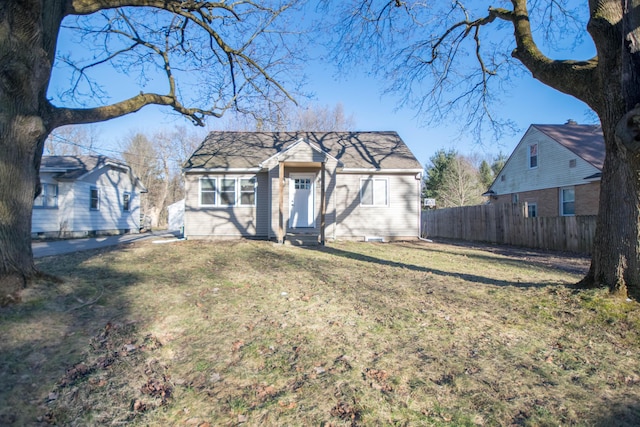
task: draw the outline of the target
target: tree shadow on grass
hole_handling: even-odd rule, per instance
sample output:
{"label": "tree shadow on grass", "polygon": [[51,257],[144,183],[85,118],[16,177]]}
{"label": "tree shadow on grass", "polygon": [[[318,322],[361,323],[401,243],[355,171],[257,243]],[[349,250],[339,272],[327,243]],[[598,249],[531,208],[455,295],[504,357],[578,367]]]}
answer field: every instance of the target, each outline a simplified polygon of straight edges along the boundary
{"label": "tree shadow on grass", "polygon": [[[37,261],[37,267],[44,272],[62,278],[62,283],[44,279],[38,281],[22,292],[22,303],[0,308],[0,355],[0,425],[38,425],[38,417],[45,415],[49,395],[69,368],[80,362],[87,349],[88,341],[109,322],[125,321],[130,315],[130,305],[122,290],[139,280],[135,274],[120,272],[110,266],[109,259],[116,251],[127,250],[122,246],[112,247],[43,258]],[[107,258],[99,267],[85,263],[97,257]]]}
{"label": "tree shadow on grass", "polygon": [[[590,259],[588,255],[554,251],[546,251],[534,249],[503,245],[494,245],[475,242],[467,242],[443,240],[439,240],[430,244],[429,251],[434,251],[446,253],[446,250],[441,249],[437,249],[437,245],[441,244],[464,248],[475,251],[475,253],[465,255],[471,258],[483,260],[496,260],[495,254],[502,257],[499,261],[517,266],[519,266],[525,263],[545,268],[552,268],[572,274],[584,275],[588,271]],[[418,243],[409,243],[414,247],[425,250],[423,241]],[[477,252],[486,252],[491,255],[484,255]]]}
{"label": "tree shadow on grass", "polygon": [[628,427],[640,425],[640,402],[628,400],[624,400],[615,402],[606,402],[597,414],[592,419],[591,425],[598,427]]}
{"label": "tree shadow on grass", "polygon": [[[347,251],[330,246],[311,246],[306,248],[310,250],[314,250],[349,259],[413,271],[427,273],[446,278],[453,278],[462,280],[473,283],[488,285],[505,287],[532,288],[541,288],[549,286],[549,284],[531,281],[529,282],[499,280],[484,276],[466,273],[459,273],[432,268],[401,262],[394,261],[354,252]],[[494,261],[505,262],[502,260],[496,260]],[[492,259],[490,256],[486,258]]]}

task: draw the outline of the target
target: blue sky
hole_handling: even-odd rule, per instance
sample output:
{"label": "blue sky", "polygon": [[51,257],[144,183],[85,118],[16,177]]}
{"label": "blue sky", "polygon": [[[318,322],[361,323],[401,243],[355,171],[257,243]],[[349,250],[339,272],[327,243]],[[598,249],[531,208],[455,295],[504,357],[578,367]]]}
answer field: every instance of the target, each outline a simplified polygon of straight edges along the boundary
{"label": "blue sky", "polygon": [[[356,130],[369,131],[385,131],[392,130],[398,132],[421,163],[425,164],[438,149],[455,149],[462,154],[489,156],[502,152],[509,155],[530,124],[560,124],[572,119],[580,123],[592,123],[594,118],[585,104],[569,96],[558,92],[538,82],[526,74],[514,81],[514,89],[502,95],[499,112],[517,125],[518,131],[512,135],[506,135],[496,142],[491,135],[484,135],[484,145],[479,145],[471,135],[460,135],[458,127],[451,121],[444,121],[436,125],[425,126],[423,121],[414,111],[407,109],[396,110],[399,100],[398,96],[381,96],[382,91],[389,83],[368,75],[360,69],[341,70],[339,79],[335,77],[337,70],[330,65],[317,60],[307,63],[305,71],[308,76],[309,85],[304,89],[315,94],[314,102],[319,105],[332,107],[341,102],[346,114],[355,116]],[[135,132],[143,132],[151,135],[160,128],[171,128],[181,125],[192,126],[187,120],[177,117],[166,108],[147,107],[141,111],[124,117],[95,125],[100,137],[101,146],[106,150],[104,154],[111,154],[110,150],[116,149],[120,141]],[[572,52],[564,52],[564,56],[584,59],[593,55],[593,49],[588,41]],[[59,75],[54,74],[51,88],[64,87],[65,82]],[[222,126],[218,119],[210,119],[207,126],[212,131]],[[117,82],[112,82],[124,97],[137,93],[138,87],[132,87],[130,94],[125,96]],[[60,46],[64,49],[67,40],[61,39]]]}

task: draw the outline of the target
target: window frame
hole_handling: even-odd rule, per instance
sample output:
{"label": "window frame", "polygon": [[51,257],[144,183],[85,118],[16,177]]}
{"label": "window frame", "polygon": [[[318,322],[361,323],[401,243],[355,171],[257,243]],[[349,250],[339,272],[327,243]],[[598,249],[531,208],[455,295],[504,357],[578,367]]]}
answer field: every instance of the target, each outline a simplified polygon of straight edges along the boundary
{"label": "window frame", "polygon": [[[367,207],[388,207],[389,205],[390,194],[389,189],[389,182],[388,178],[381,178],[372,177],[368,178],[360,178],[360,186],[359,193],[360,201],[360,206]],[[380,182],[384,182],[384,188],[385,192],[384,199],[384,204],[376,203],[377,200],[376,193],[377,195],[375,183],[376,181]],[[367,204],[363,202],[363,192],[365,188],[365,182],[371,182],[372,202],[371,204]]]}
{"label": "window frame", "polygon": [[[221,183],[218,190],[219,196],[218,202],[220,207],[233,207],[239,204],[237,199],[238,195],[238,179],[235,177],[231,178],[225,177],[220,178]],[[233,191],[227,190],[224,189],[224,181],[233,181]],[[232,198],[227,197],[223,197],[223,194],[229,194],[234,193]],[[229,198],[229,202],[224,202],[222,201]]]}
{"label": "window frame", "polygon": [[131,210],[131,201],[132,197],[130,192],[124,192],[122,198],[122,208],[123,212],[130,212]]}
{"label": "window frame", "polygon": [[[91,211],[99,211],[100,209],[100,191],[99,187],[95,186],[91,186],[90,188],[89,207]],[[94,199],[95,201],[95,208],[94,205]],[[95,198],[94,195],[94,191],[95,193]]]}
{"label": "window frame", "polygon": [[538,214],[537,203],[533,202],[535,203],[527,203],[527,217],[530,218],[537,218],[538,216]]}
{"label": "window frame", "polygon": [[[258,179],[256,175],[251,176],[235,176],[231,177],[227,176],[203,177],[199,177],[199,187],[198,191],[199,199],[199,206],[204,207],[232,208],[237,207],[255,207],[257,203],[257,195]],[[214,194],[214,200],[213,204],[207,204],[203,203],[203,191],[202,182],[206,180],[213,181],[214,189],[205,191]],[[253,181],[253,186],[251,191],[243,190],[243,185],[248,181]],[[243,203],[243,195],[252,194],[251,203]],[[227,185],[228,190],[223,190],[223,180],[228,184],[233,180],[233,190],[231,190],[231,186]]]}
{"label": "window frame", "polygon": [[[218,198],[218,192],[217,177],[199,177],[199,189],[198,193],[199,197],[199,206],[206,207],[210,207],[217,206]],[[203,189],[202,184],[204,180],[208,181],[213,182],[213,190],[208,189],[204,192],[213,194],[214,199],[212,204],[207,203],[203,203]]]}
{"label": "window frame", "polygon": [[[256,206],[257,192],[257,178],[254,176],[249,178],[245,177],[239,177],[237,181],[238,183],[238,198],[237,202],[238,206]],[[243,190],[243,181],[252,181],[253,187],[251,192]],[[243,194],[253,194],[252,203],[249,204],[243,203]]]}
{"label": "window frame", "polygon": [[[538,168],[539,164],[539,145],[537,142],[528,145],[527,155],[528,163],[528,168],[530,169],[534,169]],[[535,155],[532,155],[532,148],[536,149],[535,150]],[[532,165],[532,160],[535,159],[535,165]]]}
{"label": "window frame", "polygon": [[[562,187],[560,189],[559,200],[560,216],[575,216],[575,187]],[[572,200],[565,200],[565,191],[571,191],[573,196]],[[568,204],[572,204],[573,208],[571,213],[566,213],[565,206]]]}
{"label": "window frame", "polygon": [[[57,184],[53,183],[41,183],[42,187],[40,195],[34,200],[33,208],[37,209],[58,209],[58,199],[59,189]],[[49,200],[53,200],[52,204],[48,203]],[[49,194],[51,191],[53,188],[53,195]]]}

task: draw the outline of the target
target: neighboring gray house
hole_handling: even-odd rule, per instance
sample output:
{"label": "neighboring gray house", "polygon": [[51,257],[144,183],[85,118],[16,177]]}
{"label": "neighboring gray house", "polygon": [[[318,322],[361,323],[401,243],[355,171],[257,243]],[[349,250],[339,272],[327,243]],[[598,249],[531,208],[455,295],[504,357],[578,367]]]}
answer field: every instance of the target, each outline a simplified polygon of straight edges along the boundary
{"label": "neighboring gray house", "polygon": [[327,239],[390,240],[418,238],[420,231],[420,203],[422,167],[396,132],[212,132],[184,165],[186,193],[184,234],[186,238],[231,238],[246,237],[276,240],[280,242],[303,235],[321,243]]}
{"label": "neighboring gray house", "polygon": [[598,211],[601,172],[603,167],[605,152],[604,140],[601,127],[597,125],[582,125],[569,121],[563,125],[535,124],[530,126],[520,141],[485,195],[489,196],[489,203],[527,203],[529,217],[569,216],[576,215],[596,215]]}
{"label": "neighboring gray house", "polygon": [[79,237],[91,235],[133,233],[139,232],[140,216],[140,193],[148,191],[133,174],[130,167],[122,162],[102,156],[86,156],[43,156],[40,169],[42,192],[35,200],[32,218],[32,237]]}

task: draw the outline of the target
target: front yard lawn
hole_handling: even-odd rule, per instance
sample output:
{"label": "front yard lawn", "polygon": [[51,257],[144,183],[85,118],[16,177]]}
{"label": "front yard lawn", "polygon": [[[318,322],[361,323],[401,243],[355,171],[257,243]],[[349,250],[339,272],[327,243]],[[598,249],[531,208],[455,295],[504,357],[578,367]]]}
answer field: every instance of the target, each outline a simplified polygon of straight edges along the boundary
{"label": "front yard lawn", "polygon": [[254,241],[212,242],[185,241],[168,244],[138,243],[113,250],[94,251],[40,259],[38,267],[65,280],[62,284],[43,281],[24,292],[22,304],[0,308],[0,425],[156,425],[160,426],[303,425],[347,426],[352,425],[640,425],[640,311],[637,303],[611,299],[603,290],[576,290],[571,287],[588,268],[588,260],[574,259],[551,263],[541,254],[421,242],[379,243],[335,243],[319,248],[299,248]]}

